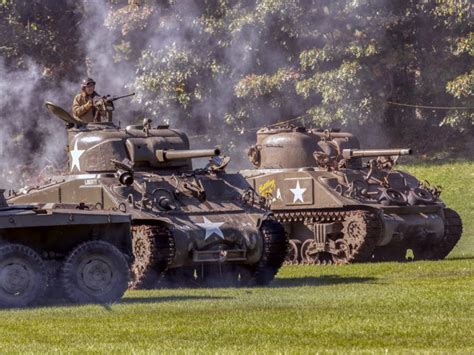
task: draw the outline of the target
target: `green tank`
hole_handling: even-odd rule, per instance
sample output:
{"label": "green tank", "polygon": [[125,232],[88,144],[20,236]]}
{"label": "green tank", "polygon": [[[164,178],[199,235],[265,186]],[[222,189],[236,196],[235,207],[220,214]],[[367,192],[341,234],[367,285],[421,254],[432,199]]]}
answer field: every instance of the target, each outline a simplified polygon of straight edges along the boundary
{"label": "green tank", "polygon": [[[265,200],[259,197],[240,174],[227,174],[224,169],[229,160],[219,157],[219,149],[190,150],[189,141],[185,133],[165,126],[151,127],[151,120],[145,120],[143,125],[134,125],[123,128],[117,126],[111,121],[86,124],[74,118],[58,106],[47,102],[46,107],[68,125],[68,138],[69,166],[63,174],[52,178],[44,185],[25,188],[11,196],[9,201],[16,203],[84,203],[102,211],[119,211],[131,215],[134,257],[132,288],[156,287],[158,281],[170,285],[266,285],[271,281],[284,261],[288,242],[282,226],[265,207]],[[206,168],[194,170],[191,159],[200,157],[214,157]]]}
{"label": "green tank", "polygon": [[84,205],[35,204],[29,205],[15,205],[7,204],[3,196],[3,190],[0,190],[0,307],[22,307],[48,303],[52,300],[61,301],[66,298],[75,303],[108,303],[118,301],[127,289],[130,276],[129,270],[133,260],[130,215],[119,212],[107,211],[95,211]]}
{"label": "green tank", "polygon": [[287,258],[287,263],[343,263],[377,261],[401,261],[407,258],[436,260],[445,258],[457,243],[462,233],[462,223],[458,214],[441,201],[439,188],[430,186],[404,171],[395,170],[394,166],[399,156],[412,154],[411,149],[390,149],[362,150],[356,137],[349,133],[336,131],[308,129],[303,127],[286,126],[260,129],[257,133],[257,142],[249,150],[249,157],[256,169],[241,171],[256,191],[271,200],[271,209],[278,220],[282,222],[290,236],[290,251]]}

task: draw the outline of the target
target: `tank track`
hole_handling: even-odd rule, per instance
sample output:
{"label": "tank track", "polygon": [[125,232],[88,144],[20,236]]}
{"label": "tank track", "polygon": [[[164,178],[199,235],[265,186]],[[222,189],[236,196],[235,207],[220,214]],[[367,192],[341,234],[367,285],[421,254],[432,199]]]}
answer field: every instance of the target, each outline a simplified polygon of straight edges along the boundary
{"label": "tank track", "polygon": [[463,231],[462,221],[458,213],[450,208],[447,208],[444,210],[445,214],[445,234],[443,240],[443,246],[437,255],[439,259],[443,259],[448,256],[448,255],[456,245],[460,239]]}
{"label": "tank track", "polygon": [[[273,212],[278,221],[285,223],[305,222],[308,223],[328,223],[339,222],[343,227],[343,234],[342,238],[337,240],[341,248],[337,253],[326,255],[322,260],[317,258],[310,260],[307,259],[299,261],[295,260],[286,260],[285,264],[318,264],[323,263],[344,264],[352,262],[363,262],[370,261],[375,248],[383,229],[382,222],[379,216],[374,212],[366,210],[320,210],[316,211],[295,211]],[[352,220],[352,223],[347,222]]]}
{"label": "tank track", "polygon": [[[449,208],[444,209],[445,219],[444,235],[441,240],[427,241],[421,241],[410,244],[404,243],[384,246],[376,248],[372,261],[395,261],[402,262],[412,260],[440,260],[446,258],[448,255],[456,245],[461,237],[463,228],[461,219],[457,212]],[[413,253],[413,258],[407,258],[407,250],[412,249]]]}
{"label": "tank track", "polygon": [[283,264],[288,252],[288,240],[282,225],[274,220],[265,220],[262,224],[260,231],[263,238],[263,251],[262,256],[259,262],[251,267],[251,271],[250,278],[246,280],[242,280],[242,285],[257,285],[261,286],[268,285],[274,278],[280,268]]}
{"label": "tank track", "polygon": [[450,208],[446,208],[444,211],[445,217],[445,232],[441,241],[425,242],[421,242],[413,247],[414,260],[440,260],[445,258],[457,244],[462,234],[463,227],[462,226],[462,221],[458,213]]}
{"label": "tank track", "polygon": [[155,288],[157,284],[163,276],[171,263],[175,255],[175,244],[174,237],[170,229],[166,226],[154,225],[139,225],[132,227],[132,233],[134,238],[140,238],[140,244],[138,247],[136,239],[134,242],[134,248],[135,260],[132,266],[133,279],[129,284],[129,289],[146,289]]}

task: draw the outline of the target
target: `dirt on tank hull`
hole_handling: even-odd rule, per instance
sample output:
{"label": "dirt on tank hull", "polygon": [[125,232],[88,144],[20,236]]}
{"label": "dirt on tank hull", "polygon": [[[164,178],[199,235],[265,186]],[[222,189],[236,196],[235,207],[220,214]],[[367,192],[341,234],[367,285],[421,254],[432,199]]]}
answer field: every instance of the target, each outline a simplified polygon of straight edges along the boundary
{"label": "dirt on tank hull", "polygon": [[49,109],[69,124],[68,132],[70,160],[68,173],[52,178],[47,184],[24,189],[9,199],[16,203],[46,202],[57,203],[83,203],[94,206],[97,210],[115,210],[130,214],[132,218],[133,244],[135,262],[132,267],[134,279],[130,287],[155,287],[163,275],[168,284],[185,286],[219,284],[225,279],[233,284],[267,284],[271,281],[283,262],[288,244],[283,228],[264,207],[264,201],[254,193],[245,179],[240,174],[228,174],[223,170],[227,162],[216,159],[206,168],[193,170],[191,158],[219,156],[219,149],[189,150],[189,140],[183,132],[163,126],[153,128],[148,120],[143,125],[120,128],[109,122],[85,125],[75,120],[57,106],[47,104]]}
{"label": "dirt on tank hull", "polygon": [[3,190],[0,191],[0,307],[22,307],[55,302],[63,302],[64,298],[75,303],[108,303],[118,301],[127,289],[130,275],[129,269],[133,262],[132,241],[130,230],[131,222],[130,216],[120,212],[87,210],[85,206],[46,204],[24,205],[7,205],[3,197]]}
{"label": "dirt on tank hull", "polygon": [[[410,149],[361,150],[357,139],[351,133],[311,130],[301,127],[262,128],[257,134],[257,144],[250,148],[248,156],[257,169],[241,171],[257,192],[271,200],[271,209],[290,235],[290,252],[287,259],[287,263],[342,263],[376,261],[401,261],[406,259],[408,250],[412,250],[414,259],[441,259],[447,256],[462,235],[462,223],[457,213],[446,207],[439,198],[440,189],[428,186],[406,172],[393,170],[397,156],[411,154]],[[363,165],[362,158],[377,158]]]}

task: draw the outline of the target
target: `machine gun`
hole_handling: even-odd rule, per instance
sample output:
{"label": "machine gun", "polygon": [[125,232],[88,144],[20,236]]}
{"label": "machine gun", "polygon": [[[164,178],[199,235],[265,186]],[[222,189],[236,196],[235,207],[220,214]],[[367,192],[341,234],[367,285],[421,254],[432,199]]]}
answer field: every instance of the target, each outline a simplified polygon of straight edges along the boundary
{"label": "machine gun", "polygon": [[94,122],[112,122],[112,113],[114,110],[114,106],[113,102],[120,99],[133,96],[136,94],[135,93],[119,96],[115,96],[111,97],[110,95],[103,96],[93,102],[96,109],[96,112],[94,118]]}

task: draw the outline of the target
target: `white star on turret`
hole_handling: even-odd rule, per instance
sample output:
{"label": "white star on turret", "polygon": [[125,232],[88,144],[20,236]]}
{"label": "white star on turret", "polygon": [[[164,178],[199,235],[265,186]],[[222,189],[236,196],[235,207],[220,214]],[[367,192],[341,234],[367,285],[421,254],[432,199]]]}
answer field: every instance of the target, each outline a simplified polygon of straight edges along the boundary
{"label": "white star on turret", "polygon": [[71,156],[72,160],[71,167],[71,171],[75,169],[73,168],[76,167],[79,171],[81,170],[80,165],[80,158],[85,151],[86,150],[79,150],[78,147],[78,141],[76,140],[75,144],[74,149],[70,151]]}
{"label": "white star on turret", "polygon": [[205,229],[205,240],[207,240],[211,235],[215,234],[221,238],[224,239],[224,235],[219,227],[225,223],[226,222],[212,222],[205,217],[203,217],[204,222],[202,223],[196,223],[198,226]]}
{"label": "white star on turret", "polygon": [[290,190],[294,195],[293,203],[297,203],[295,202],[300,201],[303,203],[304,203],[303,195],[306,190],[306,188],[301,188],[299,182],[299,180],[297,180],[297,183],[295,188]]}

